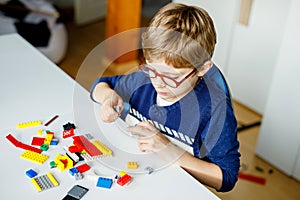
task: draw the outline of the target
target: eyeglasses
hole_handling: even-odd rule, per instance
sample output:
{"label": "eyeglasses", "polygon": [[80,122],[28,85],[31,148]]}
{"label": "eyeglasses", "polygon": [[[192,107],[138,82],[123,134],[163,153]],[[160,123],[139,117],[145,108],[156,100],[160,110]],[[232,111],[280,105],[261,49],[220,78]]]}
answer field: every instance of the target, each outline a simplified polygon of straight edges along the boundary
{"label": "eyeglasses", "polygon": [[195,68],[180,81],[176,81],[176,80],[170,77],[159,73],[155,70],[151,68],[148,67],[147,64],[141,64],[143,65],[139,65],[139,69],[143,72],[143,74],[151,78],[160,77],[163,82],[164,83],[169,86],[173,88],[176,88],[192,75],[194,73],[198,70]]}

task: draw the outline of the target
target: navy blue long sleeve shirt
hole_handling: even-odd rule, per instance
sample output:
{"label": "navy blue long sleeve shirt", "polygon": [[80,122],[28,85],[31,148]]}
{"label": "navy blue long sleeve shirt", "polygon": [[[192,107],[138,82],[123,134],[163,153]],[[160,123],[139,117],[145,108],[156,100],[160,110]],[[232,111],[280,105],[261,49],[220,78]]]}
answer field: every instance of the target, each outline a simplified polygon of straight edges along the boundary
{"label": "navy blue long sleeve shirt", "polygon": [[231,190],[237,181],[240,164],[240,153],[238,152],[239,144],[237,137],[237,124],[231,99],[230,93],[225,80],[218,68],[214,65],[204,76],[202,80],[198,83],[192,91],[178,101],[169,106],[158,106],[156,103],[157,94],[149,78],[144,76],[141,71],[126,75],[98,78],[91,87],[91,95],[95,86],[100,82],[106,82],[122,97],[124,101],[129,102],[131,106],[131,114],[141,121],[145,120],[149,120],[164,134],[192,147],[194,156],[200,159],[216,164],[221,168],[223,177],[222,181],[222,185],[219,191],[223,192]]}

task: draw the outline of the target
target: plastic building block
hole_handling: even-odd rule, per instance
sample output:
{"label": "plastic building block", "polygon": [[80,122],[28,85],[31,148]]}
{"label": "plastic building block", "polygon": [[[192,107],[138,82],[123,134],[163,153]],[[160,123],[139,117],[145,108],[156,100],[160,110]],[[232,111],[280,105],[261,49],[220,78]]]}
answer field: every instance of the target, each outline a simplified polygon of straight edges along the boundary
{"label": "plastic building block", "polygon": [[126,173],[126,171],[120,171],[120,175],[121,177],[125,175]]}
{"label": "plastic building block", "polygon": [[38,153],[38,154],[42,152],[42,150],[28,145],[20,142],[19,147],[19,148],[23,148],[21,149],[32,151]]}
{"label": "plastic building block", "polygon": [[15,146],[19,148],[21,148],[27,150],[33,151],[37,153],[41,153],[43,151],[39,149],[25,144],[19,141],[10,134],[5,137]]}
{"label": "plastic building block", "polygon": [[138,166],[137,162],[128,162],[127,164],[127,168],[130,169],[137,169],[138,167]]}
{"label": "plastic building block", "polygon": [[266,179],[261,177],[255,176],[248,174],[244,174],[246,173],[239,172],[238,177],[238,178],[243,179],[254,182],[260,184],[264,185],[266,183]]}
{"label": "plastic building block", "polygon": [[31,145],[40,146],[44,143],[45,138],[37,137],[33,137],[32,140]]}
{"label": "plastic building block", "polygon": [[80,154],[80,157],[84,159],[85,162],[90,162],[96,160],[98,160],[104,157],[102,156],[91,156],[88,154]]}
{"label": "plastic building block", "polygon": [[89,155],[93,156],[97,156],[102,155],[102,152],[93,144],[88,140],[84,137],[86,136],[80,135],[82,136],[74,136],[73,139],[74,140],[73,143],[74,145],[82,148],[87,151]]}
{"label": "plastic building block", "polygon": [[76,128],[75,124],[68,122],[67,124],[63,125],[64,130],[76,129]]}
{"label": "plastic building block", "polygon": [[73,167],[73,162],[67,155],[63,155],[57,154],[54,161],[55,161],[56,164],[58,169],[60,169],[60,171],[63,171],[68,170]]}
{"label": "plastic building block", "polygon": [[49,149],[49,145],[47,144],[42,144],[40,147],[41,150],[43,151],[47,151]]}
{"label": "plastic building block", "polygon": [[59,140],[55,138],[51,140],[50,145],[58,145],[58,142]]}
{"label": "plastic building block", "polygon": [[77,166],[76,169],[81,173],[82,173],[89,170],[90,168],[90,166],[86,164],[82,164],[84,165]]}
{"label": "plastic building block", "polygon": [[122,177],[118,175],[115,175],[114,179],[117,180]]}
{"label": "plastic building block", "polygon": [[95,140],[94,142],[93,140],[93,144],[103,153],[103,155],[107,156],[112,155],[112,151],[106,146],[101,142],[99,140]]}
{"label": "plastic building block", "polygon": [[26,175],[30,178],[32,178],[36,176],[37,175],[37,171],[36,173],[33,169],[29,169],[31,170],[26,171]]}
{"label": "plastic building block", "polygon": [[43,132],[43,130],[41,129],[38,130],[38,135],[40,135],[41,136]]}
{"label": "plastic building block", "polygon": [[18,124],[17,127],[18,128],[25,128],[35,126],[41,125],[42,124],[40,120],[36,120],[36,121],[27,122]]}
{"label": "plastic building block", "polygon": [[69,151],[67,146],[64,146],[63,148],[66,152],[67,156],[71,157],[69,158],[72,159],[74,163],[76,163],[80,161],[80,159],[78,155],[74,153],[72,153]]}
{"label": "plastic building block", "polygon": [[69,194],[63,199],[67,199],[66,197],[69,196],[70,196],[74,198],[79,200],[80,199],[90,190],[84,187],[79,185],[75,185],[68,193]]}
{"label": "plastic building block", "polygon": [[77,173],[75,173],[74,176],[75,180],[79,180],[83,179],[83,177],[81,173],[79,172]]}
{"label": "plastic building block", "polygon": [[71,153],[82,152],[83,150],[84,149],[76,146],[70,146],[68,149]]}
{"label": "plastic building block", "polygon": [[20,146],[20,142],[13,136],[10,134],[5,137],[15,146],[18,147]]}
{"label": "plastic building block", "polygon": [[119,185],[123,186],[129,183],[130,182],[132,177],[127,174],[125,174],[125,175],[118,179],[117,182]]}
{"label": "plastic building block", "polygon": [[153,173],[154,169],[153,168],[148,166],[148,167],[145,168],[145,172],[146,174],[150,174]]}
{"label": "plastic building block", "polygon": [[78,170],[75,168],[71,168],[70,170],[69,168],[69,172],[73,177],[75,173],[78,173]]}
{"label": "plastic building block", "polygon": [[56,161],[51,161],[50,164],[51,169],[52,168],[56,168],[57,166],[55,162]]}
{"label": "plastic building block", "polygon": [[27,150],[22,154],[20,156],[21,158],[34,162],[38,163],[39,164],[43,164],[49,157],[45,155],[38,153],[28,150]]}
{"label": "plastic building block", "polygon": [[99,176],[96,186],[99,187],[110,189],[112,185],[113,182],[112,179],[100,177]]}
{"label": "plastic building block", "polygon": [[93,138],[93,136],[89,133],[88,133],[84,135],[88,138],[86,139],[92,140]]}
{"label": "plastic building block", "polygon": [[30,179],[33,184],[35,187],[39,192],[45,190],[59,185],[59,184],[52,174],[49,172],[45,175],[44,175],[36,177]]}
{"label": "plastic building block", "polygon": [[46,126],[50,125],[53,121],[59,117],[57,114],[56,116],[55,116],[49,120],[49,121],[45,123],[45,127]]}
{"label": "plastic building block", "polygon": [[64,139],[67,138],[74,136],[74,129],[73,128],[69,130],[64,130],[63,133],[63,137]]}
{"label": "plastic building block", "polygon": [[46,137],[44,141],[44,144],[50,145],[52,138],[53,140],[54,134],[53,132],[48,132],[46,135]]}

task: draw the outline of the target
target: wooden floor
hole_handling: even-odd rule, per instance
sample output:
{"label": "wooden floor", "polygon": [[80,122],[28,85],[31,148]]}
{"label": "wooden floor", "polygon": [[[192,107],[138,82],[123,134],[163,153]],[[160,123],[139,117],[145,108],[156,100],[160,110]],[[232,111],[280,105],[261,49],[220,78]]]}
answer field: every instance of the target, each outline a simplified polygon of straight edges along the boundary
{"label": "wooden floor", "polygon": [[[266,184],[264,185],[259,184],[245,180],[239,179],[235,188],[231,192],[223,193],[219,193],[212,189],[210,190],[222,199],[235,200],[246,200],[251,199],[262,200],[266,200],[270,199],[275,200],[293,200],[300,199],[300,183],[292,178],[287,176],[266,162],[255,155],[255,149],[256,143],[259,133],[260,126],[255,126],[255,127],[241,131],[238,134],[240,145],[242,172],[261,177],[266,179]],[[67,54],[64,60],[58,66],[88,89],[97,75],[87,73],[83,75],[80,69],[83,62],[87,56],[96,46],[104,40],[105,26],[105,20],[101,20],[92,24],[80,27],[76,27],[72,22],[68,22],[67,26],[69,37],[69,45]],[[255,113],[237,102],[235,102],[235,111],[238,121],[243,124],[250,124],[261,120],[261,116]],[[136,62],[131,62],[120,66],[112,65],[102,74],[107,75],[112,75],[130,71],[130,68],[136,69]],[[106,64],[102,61],[99,61],[98,65]],[[82,74],[79,76],[79,72]]]}

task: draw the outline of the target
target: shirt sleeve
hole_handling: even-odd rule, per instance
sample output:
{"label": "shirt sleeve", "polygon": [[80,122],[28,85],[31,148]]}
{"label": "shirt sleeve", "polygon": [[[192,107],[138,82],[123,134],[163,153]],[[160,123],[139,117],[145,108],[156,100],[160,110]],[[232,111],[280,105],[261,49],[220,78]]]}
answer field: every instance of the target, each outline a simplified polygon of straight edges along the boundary
{"label": "shirt sleeve", "polygon": [[113,89],[122,97],[124,101],[129,102],[130,98],[136,90],[146,84],[150,84],[151,83],[149,78],[144,76],[141,72],[136,72],[126,75],[115,76],[109,77],[103,77],[99,78],[93,82],[93,83],[90,90],[90,96],[93,101],[95,101],[92,96],[92,94],[96,85],[101,82],[105,82]]}
{"label": "shirt sleeve", "polygon": [[[222,187],[217,191],[222,192],[226,192],[232,190],[236,183],[238,179],[238,174],[240,166],[240,153],[238,152],[239,146],[237,135],[237,124],[232,107],[227,102],[225,112],[223,106],[218,106],[214,112],[209,122],[205,128],[206,135],[202,140],[202,145],[200,151],[201,155],[201,149],[203,149],[203,145],[206,151],[206,155],[203,159],[209,162],[211,162],[217,165],[221,168],[222,172]],[[224,118],[224,120],[221,119]]]}
{"label": "shirt sleeve", "polygon": [[113,76],[111,77],[102,77],[95,80],[92,85],[90,89],[90,96],[93,101],[96,102],[93,98],[93,95],[92,95],[97,84],[101,83],[99,82],[104,82],[108,84],[111,88],[114,88],[116,84],[118,81],[119,79],[120,81],[121,76]]}

